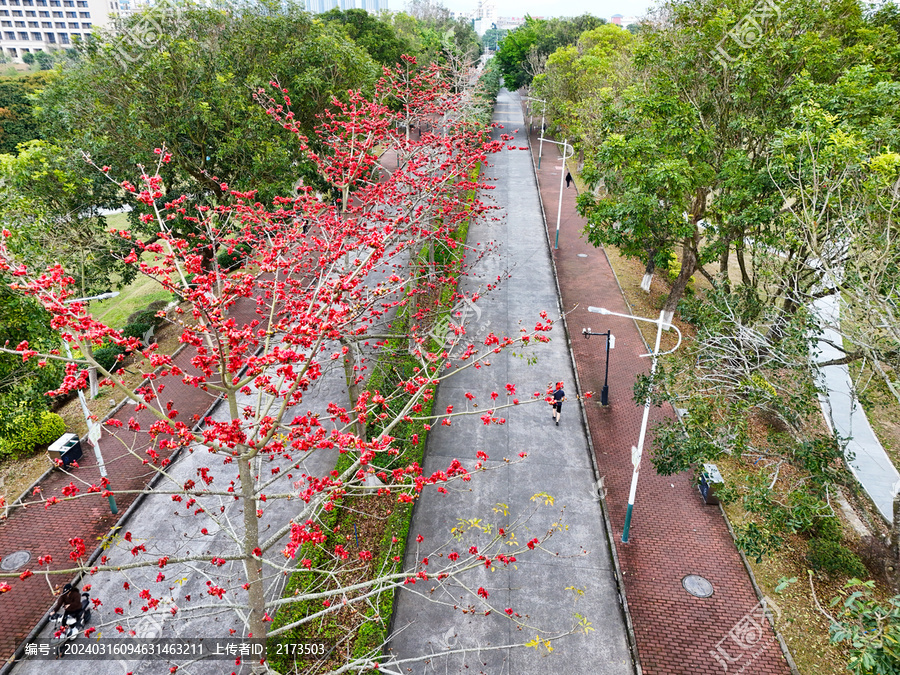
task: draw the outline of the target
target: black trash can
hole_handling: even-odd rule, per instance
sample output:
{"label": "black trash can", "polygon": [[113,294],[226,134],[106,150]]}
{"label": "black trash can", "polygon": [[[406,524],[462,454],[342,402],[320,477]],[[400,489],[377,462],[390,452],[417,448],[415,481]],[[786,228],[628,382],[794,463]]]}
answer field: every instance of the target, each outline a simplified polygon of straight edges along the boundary
{"label": "black trash can", "polygon": [[81,442],[77,435],[73,433],[65,433],[48,447],[48,452],[53,460],[60,459],[64,468],[83,457],[83,452]]}
{"label": "black trash can", "polygon": [[716,495],[717,490],[724,485],[724,481],[716,465],[714,464],[703,464],[703,470],[701,473],[698,488],[706,504],[711,505],[716,505],[720,503]]}

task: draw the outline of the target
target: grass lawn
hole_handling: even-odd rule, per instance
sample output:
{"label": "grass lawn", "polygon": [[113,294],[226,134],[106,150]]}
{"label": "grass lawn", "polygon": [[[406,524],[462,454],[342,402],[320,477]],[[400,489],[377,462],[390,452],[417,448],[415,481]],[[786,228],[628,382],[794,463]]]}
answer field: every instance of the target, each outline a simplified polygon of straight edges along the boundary
{"label": "grass lawn", "polygon": [[[137,311],[145,308],[152,302],[159,300],[169,301],[173,300],[171,293],[163,289],[153,280],[139,274],[132,283],[120,290],[120,296],[107,300],[93,303],[91,309],[95,318],[114,328],[123,328],[127,323],[128,316]],[[118,229],[127,229],[129,225],[127,214],[119,213],[107,216],[108,227]],[[148,254],[144,254],[143,259],[149,263],[153,258]]]}

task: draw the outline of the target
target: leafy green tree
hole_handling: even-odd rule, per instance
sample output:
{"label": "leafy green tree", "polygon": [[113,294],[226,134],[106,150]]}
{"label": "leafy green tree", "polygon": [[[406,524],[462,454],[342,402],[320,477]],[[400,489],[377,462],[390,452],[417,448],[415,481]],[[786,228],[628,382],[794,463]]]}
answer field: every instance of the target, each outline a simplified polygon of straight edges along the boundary
{"label": "leafy green tree", "polygon": [[18,155],[0,155],[0,173],[5,189],[3,219],[11,233],[7,243],[9,249],[19,255],[40,261],[44,265],[61,264],[71,273],[82,297],[108,291],[112,286],[129,282],[135,273],[119,261],[129,252],[119,238],[110,237],[101,210],[116,204],[119,196],[117,187],[97,171],[84,171],[82,159],[74,157],[71,152],[45,141],[35,140],[20,145]]}
{"label": "leafy green tree", "polygon": [[[45,392],[57,388],[62,376],[62,369],[57,363],[50,361],[43,367],[34,359],[27,361],[9,354],[0,354],[0,407],[4,412],[0,417],[0,438],[7,436],[13,430],[14,422],[22,423],[22,419],[34,421],[50,404]],[[36,301],[21,296],[8,289],[12,278],[2,277],[0,282],[0,345],[16,346],[26,340],[30,347],[42,351],[59,348],[59,336],[50,326],[50,317]]]}
{"label": "leafy green tree", "polygon": [[545,72],[535,76],[532,85],[532,95],[547,101],[546,113],[550,123],[562,131],[562,135],[572,139],[581,139],[581,116],[591,118],[593,112],[590,107],[584,108],[582,104],[589,100],[603,88],[613,83],[622,64],[627,64],[629,49],[633,39],[630,33],[613,24],[605,24],[581,34],[576,43],[559,48],[548,57]]}
{"label": "leafy green tree", "polygon": [[53,56],[47,52],[41,50],[37,50],[34,54],[36,60],[41,70],[50,70],[53,66]]}
{"label": "leafy green tree", "polygon": [[23,62],[27,64],[27,65],[31,65],[35,63],[35,58],[34,54],[30,52],[25,52],[22,57]]}
{"label": "leafy green tree", "polygon": [[40,137],[39,125],[33,114],[31,97],[48,84],[48,73],[36,73],[25,77],[7,78],[0,78],[0,154],[15,152],[16,146],[20,143]]}
{"label": "leafy green tree", "polygon": [[369,13],[363,9],[351,9],[344,11],[336,8],[318,16],[324,21],[337,23],[342,26],[349,37],[359,46],[365,49],[374,61],[379,64],[391,67],[400,62],[402,54],[411,53],[411,45],[407,39],[398,35],[393,25],[384,18]]}
{"label": "leafy green tree", "polygon": [[421,67],[433,63],[444,63],[450,55],[480,56],[482,49],[481,43],[470,22],[459,19],[453,19],[449,10],[442,3],[429,0],[414,0],[405,4],[407,11],[391,13],[387,18],[399,38],[411,47],[410,55],[415,56]]}
{"label": "leafy green tree", "polygon": [[[151,8],[127,20],[121,31],[80,47],[80,58],[39,97],[39,112],[47,134],[88,152],[98,164],[122,171],[138,164],[149,166],[156,163],[155,149],[165,146],[172,160],[161,168],[171,197],[186,193],[218,198],[225,184],[240,190],[257,189],[262,198],[289,191],[299,175],[313,175],[289,134],[272,136],[264,109],[254,100],[253,92],[275,79],[293,95],[294,110],[303,130],[312,133],[318,114],[328,107],[334,97],[346,98],[348,90],[369,90],[378,72],[369,55],[334,24],[312,20],[297,4],[221,7],[185,5],[177,13],[162,14]],[[129,39],[129,29],[138,30],[152,21],[161,28],[157,42],[140,50]]]}
{"label": "leafy green tree", "polygon": [[491,28],[484,33],[481,37],[481,42],[485,50],[496,51],[500,43],[509,32],[507,29],[503,29]]}
{"label": "leafy green tree", "polygon": [[527,16],[525,24],[510,32],[501,42],[496,57],[499,61],[506,86],[512,90],[530,84],[532,80],[543,68],[543,64],[549,55],[561,47],[575,43],[583,32],[594,29],[606,22],[602,19],[586,14],[575,18],[567,19],[554,18],[549,20],[537,19]]}
{"label": "leafy green tree", "polygon": [[782,244],[770,225],[783,203],[768,173],[768,147],[778,131],[789,124],[796,80],[803,74],[815,82],[830,82],[859,56],[859,35],[852,28],[864,26],[861,10],[854,1],[812,2],[807,0],[780,7],[778,19],[764,22],[764,33],[740,51],[730,40],[729,33],[756,5],[742,1],[685,0],[665,3],[658,21],[645,27],[634,47],[633,85],[602,93],[583,105],[598,111],[585,134],[590,148],[585,175],[593,185],[603,188],[598,195],[581,195],[581,212],[588,217],[591,242],[619,245],[630,255],[643,248],[641,259],[651,267],[681,249],[681,268],[664,309],[673,313],[692,275],[698,270],[716,282],[703,266],[718,260],[720,277],[727,286],[730,251],[736,252],[743,284],[759,285],[745,254],[748,240],[761,249]]}

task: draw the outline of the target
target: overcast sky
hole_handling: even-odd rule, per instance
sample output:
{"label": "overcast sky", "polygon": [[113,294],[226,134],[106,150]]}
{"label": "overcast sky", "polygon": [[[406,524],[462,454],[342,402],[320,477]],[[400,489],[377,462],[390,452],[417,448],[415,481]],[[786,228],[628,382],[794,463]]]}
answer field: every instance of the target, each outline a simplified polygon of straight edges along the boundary
{"label": "overcast sky", "polygon": [[[615,14],[626,16],[641,16],[656,3],[652,0],[497,0],[498,16],[522,16],[529,14],[534,17],[543,16],[576,16],[587,13],[600,17],[608,18]],[[477,0],[442,0],[442,4],[452,10],[463,12],[473,11],[477,5]]]}

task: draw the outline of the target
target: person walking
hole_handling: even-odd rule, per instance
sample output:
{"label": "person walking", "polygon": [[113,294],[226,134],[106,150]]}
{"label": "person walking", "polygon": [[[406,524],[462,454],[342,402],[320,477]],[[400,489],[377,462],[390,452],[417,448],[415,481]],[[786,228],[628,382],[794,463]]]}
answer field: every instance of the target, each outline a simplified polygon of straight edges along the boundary
{"label": "person walking", "polygon": [[560,416],[561,418],[562,403],[567,399],[563,388],[564,384],[562,381],[556,383],[556,388],[553,397],[553,402],[551,403],[552,409],[552,417],[555,422],[556,426],[559,426]]}
{"label": "person walking", "polygon": [[573,180],[571,173],[567,171],[565,179],[567,189],[569,188]]}

